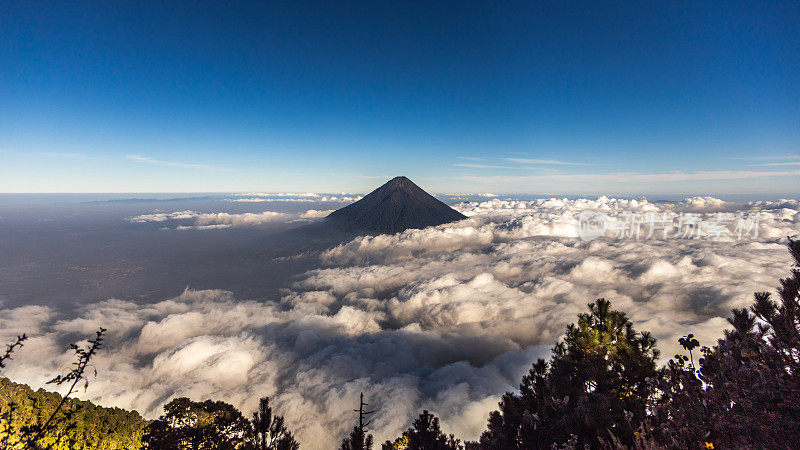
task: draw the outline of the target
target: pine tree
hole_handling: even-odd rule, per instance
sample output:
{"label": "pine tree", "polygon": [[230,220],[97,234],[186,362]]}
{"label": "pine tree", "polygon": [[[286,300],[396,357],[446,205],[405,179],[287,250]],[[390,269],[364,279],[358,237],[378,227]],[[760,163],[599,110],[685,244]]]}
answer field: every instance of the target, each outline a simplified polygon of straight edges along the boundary
{"label": "pine tree", "polygon": [[371,450],[373,445],[373,438],[371,434],[367,434],[362,428],[355,426],[348,437],[343,440],[340,446],[340,450]]}
{"label": "pine tree", "polygon": [[250,428],[250,424],[235,407],[224,402],[207,400],[202,402],[194,402],[187,398],[176,398],[164,406],[165,414],[154,421],[147,427],[147,433],[143,438],[146,448],[159,449],[185,449],[189,450],[200,449],[216,449],[223,450],[239,448],[245,444],[245,436]]}
{"label": "pine tree", "polygon": [[259,407],[258,411],[254,412],[248,438],[248,449],[257,450],[299,450],[299,445],[294,438],[291,432],[286,429],[283,416],[273,415],[272,409],[269,405],[269,397],[262,397],[259,402]]}
{"label": "pine tree", "polygon": [[401,437],[392,442],[387,440],[382,446],[382,450],[458,450],[463,448],[459,440],[455,438],[452,434],[448,436],[441,431],[438,417],[424,410],[422,414],[413,422],[413,426],[404,432]]}
{"label": "pine tree", "polygon": [[519,394],[506,393],[502,399],[499,410],[490,415],[488,430],[480,438],[481,447],[496,449],[548,448],[573,443],[580,447],[587,445],[596,447],[616,441],[623,445],[631,445],[635,438],[635,432],[645,420],[647,400],[651,394],[650,379],[656,375],[655,361],[658,357],[654,338],[648,333],[637,333],[625,314],[611,309],[610,302],[600,299],[589,305],[590,312],[579,315],[578,323],[568,325],[565,339],[553,348],[553,355],[550,363],[540,359],[523,379]]}
{"label": "pine tree", "polygon": [[354,427],[349,436],[343,440],[340,446],[340,450],[371,450],[373,445],[373,439],[372,435],[366,432],[366,428],[371,422],[371,420],[365,420],[366,417],[376,411],[368,411],[364,408],[369,405],[364,402],[364,396],[362,392],[360,395],[360,400],[359,409],[353,410],[359,414],[359,421],[358,425]]}
{"label": "pine tree", "polygon": [[800,242],[789,240],[789,250],[795,262],[790,277],[782,279],[778,291],[781,301],[775,302],[767,292],[756,293],[754,303],[750,309],[734,309],[729,322],[733,328],[727,331],[714,348],[703,348],[698,370],[692,365],[686,365],[687,357],[678,355],[663,370],[658,383],[659,395],[653,406],[653,433],[656,440],[665,445],[680,447],[693,447],[707,443],[718,448],[780,448],[795,440],[800,433],[800,327]]}

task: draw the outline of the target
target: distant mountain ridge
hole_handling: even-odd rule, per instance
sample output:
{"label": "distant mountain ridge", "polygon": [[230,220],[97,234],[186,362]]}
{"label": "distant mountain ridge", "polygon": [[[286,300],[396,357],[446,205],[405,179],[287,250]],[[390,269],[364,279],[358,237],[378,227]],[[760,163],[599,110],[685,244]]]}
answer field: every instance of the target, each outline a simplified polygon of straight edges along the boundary
{"label": "distant mountain ridge", "polygon": [[395,233],[410,229],[419,229],[465,219],[465,216],[429,194],[404,176],[398,176],[373,191],[358,201],[335,211],[326,217],[326,221],[351,231],[363,231],[383,233]]}

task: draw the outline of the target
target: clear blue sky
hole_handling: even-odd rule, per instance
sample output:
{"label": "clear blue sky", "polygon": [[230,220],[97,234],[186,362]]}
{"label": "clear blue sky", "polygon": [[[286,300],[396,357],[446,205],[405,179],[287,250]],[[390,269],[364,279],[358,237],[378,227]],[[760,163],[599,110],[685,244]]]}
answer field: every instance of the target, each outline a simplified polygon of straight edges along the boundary
{"label": "clear blue sky", "polygon": [[434,192],[577,193],[709,193],[800,192],[800,1],[657,2],[571,1],[336,2],[332,1],[232,2],[196,1],[83,2],[5,1],[0,6],[0,192],[187,192],[260,190],[366,191],[389,177],[403,173]]}

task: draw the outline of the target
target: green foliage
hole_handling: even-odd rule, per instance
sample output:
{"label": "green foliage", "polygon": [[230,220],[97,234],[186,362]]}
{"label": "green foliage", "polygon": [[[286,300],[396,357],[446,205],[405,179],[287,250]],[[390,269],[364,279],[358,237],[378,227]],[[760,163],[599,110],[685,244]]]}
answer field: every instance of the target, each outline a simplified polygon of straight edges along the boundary
{"label": "green foliage", "polygon": [[154,421],[147,427],[147,432],[143,439],[146,448],[163,449],[236,449],[244,446],[246,436],[249,430],[249,423],[239,411],[232,406],[224,402],[207,400],[202,402],[195,402],[185,397],[174,399],[164,406],[165,414]]}
{"label": "green foliage", "polygon": [[597,447],[615,439],[625,445],[633,444],[636,429],[644,422],[646,415],[646,403],[650,390],[648,381],[656,375],[656,360],[659,352],[655,349],[655,339],[648,333],[637,333],[625,314],[611,309],[610,302],[600,298],[596,303],[589,304],[589,313],[580,314],[578,323],[568,325],[565,339],[554,347],[551,363],[539,360],[523,379],[519,394],[506,393],[500,404],[500,410],[492,413],[489,420],[489,429],[481,435],[480,443],[483,448],[503,449],[546,448],[569,445]]}
{"label": "green foliage", "polygon": [[[140,440],[147,422],[136,411],[128,411],[118,408],[107,408],[94,405],[91,402],[68,398],[57,418],[70,419],[59,420],[57,426],[44,433],[35,443],[38,447],[57,449],[87,449],[91,448],[114,449],[138,449],[141,444]],[[47,419],[64,399],[60,394],[41,389],[34,391],[27,385],[12,382],[6,378],[0,378],[0,413],[3,417],[0,421],[0,448],[4,442],[11,448],[31,448],[18,440],[24,433],[24,429],[43,425]]]}
{"label": "green foliage", "polygon": [[7,345],[4,353],[0,357],[0,369],[5,368],[8,360],[12,359],[12,355],[16,349],[21,347],[25,344],[23,343],[29,338],[24,334],[20,336],[17,336],[16,340],[12,343]]}
{"label": "green foliage", "polygon": [[373,436],[364,431],[363,427],[355,426],[348,437],[343,440],[340,446],[340,450],[371,450],[373,445]]}
{"label": "green foliage", "polygon": [[413,422],[413,426],[404,432],[401,437],[393,441],[386,441],[382,446],[382,450],[459,450],[463,448],[459,440],[455,438],[452,434],[448,436],[441,431],[438,418],[425,409],[421,415]]}
{"label": "green foliage", "polygon": [[32,447],[47,434],[54,430],[69,430],[77,425],[71,421],[71,416],[76,412],[63,409],[70,396],[74,393],[79,383],[84,381],[84,390],[88,388],[88,380],[85,376],[87,367],[95,354],[100,349],[106,329],[100,327],[94,339],[88,340],[88,347],[84,348],[74,343],[69,345],[76,357],[76,361],[72,363],[73,367],[64,374],[59,374],[46,384],[68,385],[68,390],[44,422],[28,426],[23,431],[23,442]]}
{"label": "green foliage", "polygon": [[248,437],[248,448],[255,450],[299,450],[299,445],[290,432],[286,429],[283,416],[274,415],[272,409],[269,405],[269,397],[260,398],[258,411],[254,412]]}
{"label": "green foliage", "polygon": [[[76,358],[70,369],[47,382],[59,386],[65,385],[68,389],[64,396],[41,390],[33,392],[28,386],[14,383],[7,379],[0,379],[0,390],[3,394],[0,398],[0,447],[5,448],[16,448],[35,449],[39,448],[56,449],[106,448],[111,449],[138,448],[145,421],[135,412],[129,412],[119,409],[100,408],[88,402],[79,401],[70,397],[81,382],[87,388],[86,370],[97,351],[101,348],[105,329],[101,327],[85,347],[74,344],[69,345]],[[7,346],[6,350],[0,358],[0,368],[4,368],[15,350],[23,346],[27,336],[23,334],[13,343]]]}
{"label": "green foliage", "polygon": [[253,421],[249,421],[233,406],[224,402],[207,400],[200,402],[194,402],[187,398],[176,398],[164,406],[165,413],[157,420],[150,423],[142,440],[147,448],[165,450],[215,449],[224,450],[234,449],[247,450],[298,450],[299,446],[290,432],[285,428],[283,416],[273,415],[268,398],[260,399],[259,410],[254,413]]}

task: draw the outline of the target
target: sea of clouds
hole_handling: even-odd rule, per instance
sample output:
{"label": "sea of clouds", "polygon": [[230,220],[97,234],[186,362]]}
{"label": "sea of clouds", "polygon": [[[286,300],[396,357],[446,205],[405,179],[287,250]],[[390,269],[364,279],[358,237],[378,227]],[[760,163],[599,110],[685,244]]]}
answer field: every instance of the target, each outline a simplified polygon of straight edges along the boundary
{"label": "sea of clouds", "polygon": [[[679,351],[676,340],[690,331],[706,346],[722,335],[731,308],[749,306],[754,291],[773,290],[791,267],[785,240],[800,233],[800,201],[790,200],[733,205],[710,197],[667,203],[601,197],[597,199],[490,200],[456,205],[469,218],[455,223],[392,235],[362,236],[319,254],[319,267],[303,274],[275,301],[252,301],[221,290],[187,290],[177,297],[146,305],[129,299],[108,299],[65,313],[42,305],[0,310],[0,340],[10,342],[18,332],[32,336],[2,375],[38,387],[72,361],[64,344],[91,335],[100,325],[108,329],[107,345],[94,362],[99,373],[79,396],[105,405],[132,408],[151,418],[158,416],[164,403],[177,396],[228,401],[248,414],[257,407],[258,397],[268,395],[305,448],[334,448],[356,422],[354,412],[361,391],[375,413],[370,429],[378,442],[397,436],[424,407],[441,417],[443,430],[469,440],[477,438],[503,392],[514,390],[534,359],[548,356],[550,348],[591,300],[603,297],[632,318],[638,330],[652,331],[667,359]],[[620,222],[631,214],[655,213],[676,218],[682,214],[744,213],[757,219],[757,235],[680,238],[616,239],[612,232],[590,241],[579,238],[579,213],[590,208]],[[247,215],[182,212],[134,218],[141,222],[190,220],[193,227],[255,223]]]}

